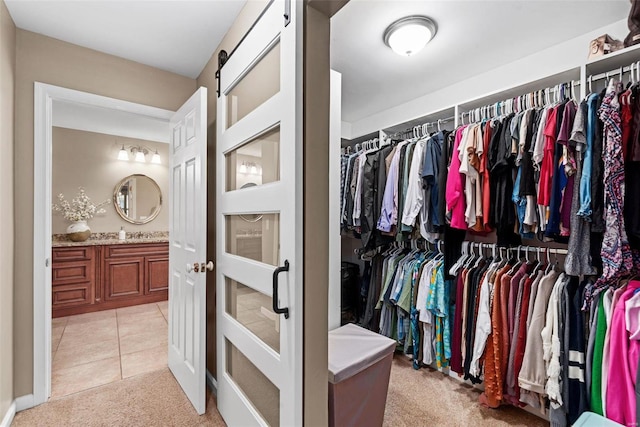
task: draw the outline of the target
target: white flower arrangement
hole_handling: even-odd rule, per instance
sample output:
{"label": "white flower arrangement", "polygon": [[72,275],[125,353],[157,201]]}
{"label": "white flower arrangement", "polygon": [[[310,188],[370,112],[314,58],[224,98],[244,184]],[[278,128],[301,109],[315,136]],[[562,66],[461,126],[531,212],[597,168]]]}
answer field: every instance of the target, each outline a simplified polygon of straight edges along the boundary
{"label": "white flower arrangement", "polygon": [[93,218],[94,215],[106,213],[106,210],[102,207],[110,203],[110,200],[108,199],[98,204],[93,204],[87,195],[83,187],[79,187],[79,191],[75,198],[72,199],[71,203],[67,201],[62,193],[58,195],[59,203],[52,206],[53,211],[62,212],[64,218],[70,221],[84,221]]}

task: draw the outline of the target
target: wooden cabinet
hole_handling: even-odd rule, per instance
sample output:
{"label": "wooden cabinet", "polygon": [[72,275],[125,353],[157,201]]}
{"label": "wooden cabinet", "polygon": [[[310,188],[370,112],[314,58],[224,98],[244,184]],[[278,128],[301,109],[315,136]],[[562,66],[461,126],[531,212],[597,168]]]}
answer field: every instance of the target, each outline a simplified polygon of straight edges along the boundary
{"label": "wooden cabinet", "polygon": [[64,247],[52,248],[52,305],[53,317],[57,317],[166,300],[168,296],[169,270],[168,272],[169,256],[168,243],[150,243],[146,244],[125,244],[94,246]]}
{"label": "wooden cabinet", "polygon": [[60,309],[70,309],[81,306],[89,306],[95,303],[95,294],[96,260],[94,247],[73,247],[69,248],[55,248],[52,255],[52,308],[54,313]]}

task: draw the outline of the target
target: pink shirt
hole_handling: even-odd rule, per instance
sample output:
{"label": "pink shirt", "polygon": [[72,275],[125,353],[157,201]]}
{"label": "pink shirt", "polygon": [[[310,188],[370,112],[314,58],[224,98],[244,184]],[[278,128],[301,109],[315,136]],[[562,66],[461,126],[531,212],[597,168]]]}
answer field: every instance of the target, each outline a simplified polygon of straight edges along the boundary
{"label": "pink shirt", "polygon": [[625,312],[626,302],[634,295],[634,290],[640,287],[640,281],[630,281],[626,289],[614,307],[610,330],[609,360],[611,368],[607,380],[607,394],[606,399],[607,417],[621,424],[636,427],[636,407],[635,386],[638,358],[638,345],[637,341],[630,342],[626,325]]}
{"label": "pink shirt", "polygon": [[451,213],[451,227],[459,229],[467,229],[467,225],[465,221],[464,175],[459,172],[461,162],[458,153],[459,146],[462,138],[463,132],[466,126],[458,128],[455,138],[452,157],[446,184],[446,190],[445,194],[447,211]]}

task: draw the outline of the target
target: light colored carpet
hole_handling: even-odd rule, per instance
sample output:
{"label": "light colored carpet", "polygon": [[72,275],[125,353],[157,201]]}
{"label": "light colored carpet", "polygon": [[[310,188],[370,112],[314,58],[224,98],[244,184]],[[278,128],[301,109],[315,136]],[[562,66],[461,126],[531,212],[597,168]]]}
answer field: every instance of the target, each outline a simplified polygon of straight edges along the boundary
{"label": "light colored carpet", "polygon": [[384,427],[451,426],[525,426],[529,427],[540,426],[548,426],[548,422],[521,409],[505,406],[498,409],[490,409],[478,404],[479,390],[432,369],[424,368],[415,371],[406,356],[396,354],[393,361],[384,419]]}
{"label": "light colored carpet", "polygon": [[[226,426],[216,408],[215,396],[208,395],[207,412],[202,417],[198,416],[168,369],[163,369],[53,400],[37,407],[17,414],[11,426],[66,427],[110,427],[123,426],[132,427],[173,426],[179,427],[204,426]],[[393,362],[385,413],[384,426],[392,427],[449,426],[548,426],[547,422],[520,409],[507,406],[496,410],[489,409],[478,404],[479,391],[454,379],[430,369],[415,370],[404,356],[396,355]]]}
{"label": "light colored carpet", "polygon": [[138,427],[173,426],[177,427],[214,426],[226,426],[216,408],[215,396],[208,394],[207,411],[205,415],[198,416],[167,367],[162,370],[129,378],[68,396],[52,400],[35,408],[20,412],[16,415],[12,426],[63,427],[73,427],[77,426],[88,427],[117,426]]}

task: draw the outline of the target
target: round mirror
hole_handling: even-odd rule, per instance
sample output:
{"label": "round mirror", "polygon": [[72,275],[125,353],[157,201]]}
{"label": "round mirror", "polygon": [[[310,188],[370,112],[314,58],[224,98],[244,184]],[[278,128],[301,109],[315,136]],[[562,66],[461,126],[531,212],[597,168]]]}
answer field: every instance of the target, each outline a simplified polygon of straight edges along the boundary
{"label": "round mirror", "polygon": [[[240,214],[239,216],[245,221],[255,223],[253,222],[257,222],[264,216],[261,214]],[[241,186],[241,189],[257,186],[257,184],[252,182],[249,182]]]}
{"label": "round mirror", "polygon": [[114,205],[117,213],[126,221],[135,224],[144,224],[149,222],[158,216],[162,205],[162,196],[160,188],[156,182],[148,176],[140,174],[135,174],[122,179],[116,186],[114,192]]}

